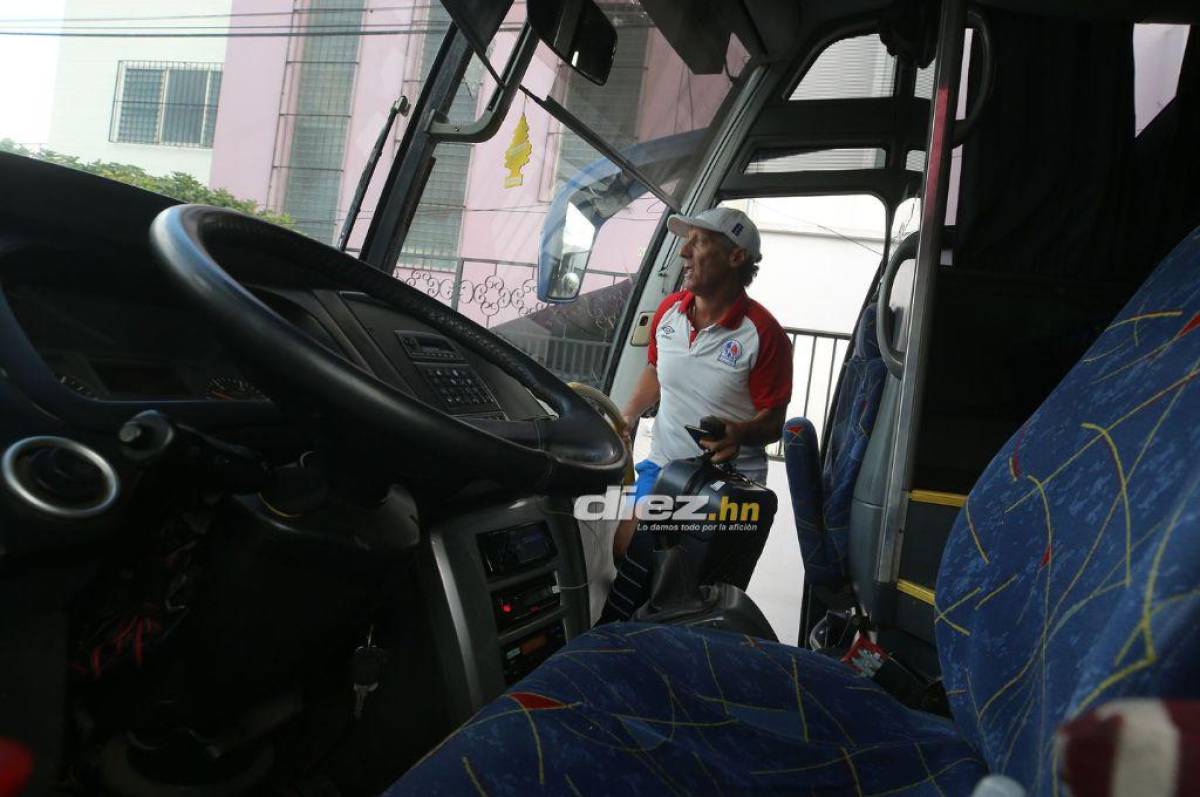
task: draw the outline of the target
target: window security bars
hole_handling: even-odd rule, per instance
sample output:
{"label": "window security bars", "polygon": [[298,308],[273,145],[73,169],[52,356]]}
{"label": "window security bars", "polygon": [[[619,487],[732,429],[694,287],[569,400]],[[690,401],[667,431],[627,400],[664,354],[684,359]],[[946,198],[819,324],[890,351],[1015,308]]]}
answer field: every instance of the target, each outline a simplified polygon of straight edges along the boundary
{"label": "window security bars", "polygon": [[207,63],[120,61],[114,95],[109,140],[118,143],[133,143],[202,148],[212,148],[222,72],[220,64]]}

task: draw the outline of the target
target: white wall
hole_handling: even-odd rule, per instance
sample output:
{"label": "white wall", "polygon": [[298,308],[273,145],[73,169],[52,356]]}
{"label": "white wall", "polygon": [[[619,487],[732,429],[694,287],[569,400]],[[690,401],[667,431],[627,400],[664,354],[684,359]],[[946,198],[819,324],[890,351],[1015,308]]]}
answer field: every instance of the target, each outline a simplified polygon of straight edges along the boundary
{"label": "white wall", "polygon": [[870,196],[843,196],[839,197],[797,197],[747,200],[729,204],[741,207],[760,228],[763,255],[759,273],[747,292],[768,309],[783,326],[849,333],[883,253],[884,213],[882,203]]}
{"label": "white wall", "polygon": [[[0,138],[8,138],[24,146],[36,148],[45,144],[49,131],[53,87],[58,58],[59,40],[51,36],[27,36],[7,35],[0,49],[0,73],[10,78],[0,82]],[[11,29],[32,30],[54,29],[57,23],[47,22],[61,16],[64,0],[40,0],[36,4],[25,0],[0,0],[0,18],[7,20],[6,27]],[[46,23],[46,28],[37,27]]]}
{"label": "white wall", "polygon": [[[128,60],[222,63],[227,41],[222,37],[192,38],[106,38],[68,37],[61,40],[47,148],[88,161],[100,159],[136,165],[155,175],[178,171],[188,172],[207,185],[213,152],[206,148],[109,142],[109,136],[119,61]],[[128,17],[161,17],[153,21],[119,23],[124,25],[175,26],[186,24],[205,27],[228,24],[224,17],[172,21],[163,17],[228,14],[231,0],[173,0],[169,4],[156,0],[66,0],[65,18]]]}

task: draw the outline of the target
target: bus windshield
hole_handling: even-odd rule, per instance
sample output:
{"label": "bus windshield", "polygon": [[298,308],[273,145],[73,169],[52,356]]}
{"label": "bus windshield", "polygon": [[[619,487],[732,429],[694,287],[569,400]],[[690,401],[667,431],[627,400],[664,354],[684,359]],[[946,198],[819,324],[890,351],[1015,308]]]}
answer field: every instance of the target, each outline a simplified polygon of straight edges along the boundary
{"label": "bus windshield", "polygon": [[[58,5],[10,12],[6,27],[10,72],[25,75],[21,97],[11,93],[0,121],[0,151],[55,162],[187,201],[221,205],[252,213],[335,246],[359,253],[416,114],[412,111],[454,26],[444,5],[426,0],[186,0],[151,9],[143,1],[64,0]],[[692,70],[637,1],[602,3],[618,34],[615,61],[604,86],[593,85],[540,44],[526,68],[515,74],[521,85],[494,137],[479,144],[439,143],[396,260],[388,265],[396,275],[504,334],[563,377],[598,382],[604,367],[607,343],[658,220],[690,190],[712,136],[746,72],[747,50],[730,34],[723,62],[710,63],[703,74]],[[480,57],[472,55],[440,120],[467,125],[483,115],[498,86]],[[501,72],[510,61],[526,26],[524,2],[514,2],[486,50],[487,59]],[[581,266],[558,275],[574,304],[557,309],[539,297],[536,275],[543,250]],[[612,163],[587,140],[626,153],[652,190]],[[588,131],[582,137],[545,109],[558,105]],[[369,177],[358,211],[355,198],[364,172]],[[385,127],[394,107],[402,112]]]}
{"label": "bus windshield", "polygon": [[[520,87],[494,137],[480,144],[444,143],[437,145],[433,165],[394,269],[397,276],[432,293],[527,351],[564,379],[600,384],[615,328],[631,293],[632,282],[662,218],[686,196],[702,166],[708,146],[742,80],[748,54],[736,36],[729,36],[724,68],[713,74],[698,74],[687,65],[638,2],[603,4],[618,34],[612,72],[601,87],[574,71],[544,45],[539,45],[520,81]],[[474,119],[494,88],[484,68],[468,69],[448,114],[451,118]],[[513,52],[523,24],[524,7],[516,3],[492,43],[492,51]],[[589,137],[638,167],[638,175],[653,183],[653,192],[589,142]],[[538,263],[560,264],[548,286],[545,269],[539,285]],[[550,111],[554,107],[565,108],[573,125]]]}

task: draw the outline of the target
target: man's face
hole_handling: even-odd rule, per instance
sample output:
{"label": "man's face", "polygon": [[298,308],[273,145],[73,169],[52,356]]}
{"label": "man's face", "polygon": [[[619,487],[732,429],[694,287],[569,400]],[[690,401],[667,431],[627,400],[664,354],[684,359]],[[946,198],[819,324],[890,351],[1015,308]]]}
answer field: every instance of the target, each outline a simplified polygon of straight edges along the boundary
{"label": "man's face", "polygon": [[691,227],[680,251],[684,263],[682,288],[700,296],[711,295],[731,282],[738,282],[740,278],[737,271],[744,254],[742,250],[733,248],[731,244],[718,233]]}

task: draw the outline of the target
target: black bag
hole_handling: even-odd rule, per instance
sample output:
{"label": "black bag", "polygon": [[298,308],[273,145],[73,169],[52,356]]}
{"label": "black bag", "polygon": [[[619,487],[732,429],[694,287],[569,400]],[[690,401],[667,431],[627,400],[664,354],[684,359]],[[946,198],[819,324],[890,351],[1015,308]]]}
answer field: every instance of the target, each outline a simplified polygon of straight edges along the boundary
{"label": "black bag", "polygon": [[722,465],[714,465],[704,456],[670,462],[662,470],[652,490],[652,494],[672,496],[697,496],[694,501],[678,503],[677,507],[698,509],[704,520],[640,520],[639,528],[651,530],[657,536],[659,548],[682,546],[691,565],[699,575],[699,584],[729,583],[745,590],[761,554],[778,508],[778,500],[773,491]]}

